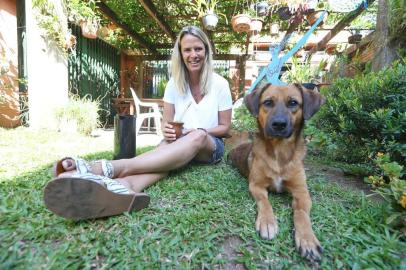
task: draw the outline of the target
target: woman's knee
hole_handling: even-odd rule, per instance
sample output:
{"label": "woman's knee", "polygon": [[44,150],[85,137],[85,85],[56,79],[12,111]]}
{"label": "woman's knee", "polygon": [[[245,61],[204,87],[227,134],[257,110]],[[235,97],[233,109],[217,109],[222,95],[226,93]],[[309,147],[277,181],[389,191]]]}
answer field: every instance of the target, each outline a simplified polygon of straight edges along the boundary
{"label": "woman's knee", "polygon": [[203,130],[198,129],[193,131],[188,134],[190,141],[197,149],[200,149],[204,147],[207,140],[207,133]]}

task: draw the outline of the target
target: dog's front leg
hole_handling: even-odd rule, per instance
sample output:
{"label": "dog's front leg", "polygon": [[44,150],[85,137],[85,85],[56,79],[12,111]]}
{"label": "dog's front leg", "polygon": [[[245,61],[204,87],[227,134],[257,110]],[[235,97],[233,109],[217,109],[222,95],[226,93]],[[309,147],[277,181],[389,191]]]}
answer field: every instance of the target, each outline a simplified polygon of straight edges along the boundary
{"label": "dog's front leg", "polygon": [[272,205],[269,203],[267,186],[262,185],[255,181],[254,177],[250,175],[250,179],[249,188],[250,192],[256,201],[257,205],[258,213],[256,221],[256,229],[260,234],[262,238],[270,239],[274,238],[278,231],[278,227],[276,219],[273,213]]}
{"label": "dog's front leg", "polygon": [[305,181],[301,181],[293,186],[288,186],[289,191],[292,193],[293,199],[293,203],[292,205],[294,213],[295,239],[296,247],[301,255],[302,256],[310,260],[320,260],[321,258],[322,248],[312,229],[310,217],[310,211],[312,203]]}

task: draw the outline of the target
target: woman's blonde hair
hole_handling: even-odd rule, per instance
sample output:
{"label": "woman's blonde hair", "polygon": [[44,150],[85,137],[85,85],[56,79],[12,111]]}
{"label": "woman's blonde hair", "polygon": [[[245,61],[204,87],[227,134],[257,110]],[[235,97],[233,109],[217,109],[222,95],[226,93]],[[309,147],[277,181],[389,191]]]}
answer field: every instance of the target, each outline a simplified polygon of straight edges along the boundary
{"label": "woman's blonde hair", "polygon": [[180,43],[183,37],[187,34],[192,35],[198,38],[203,42],[205,49],[205,60],[202,66],[202,69],[200,73],[200,88],[203,95],[207,94],[209,90],[212,76],[213,72],[213,66],[212,51],[209,40],[206,34],[199,28],[195,26],[187,26],[182,29],[178,35],[174,46],[173,51],[171,58],[171,75],[174,81],[176,87],[182,95],[186,94],[189,85],[189,74],[185,64],[182,57],[181,50],[181,45]]}

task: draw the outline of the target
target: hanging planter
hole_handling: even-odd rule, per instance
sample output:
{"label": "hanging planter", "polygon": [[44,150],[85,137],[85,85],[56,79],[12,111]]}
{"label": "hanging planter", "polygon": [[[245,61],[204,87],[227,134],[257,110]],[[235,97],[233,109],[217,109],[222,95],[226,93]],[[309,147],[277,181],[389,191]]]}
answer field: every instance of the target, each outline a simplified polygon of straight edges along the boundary
{"label": "hanging planter", "polygon": [[332,55],[336,54],[337,52],[337,44],[327,44],[326,49],[327,50],[325,50],[327,54]]}
{"label": "hanging planter", "polygon": [[259,34],[262,29],[263,24],[263,20],[259,18],[253,18],[250,23],[250,27],[249,31],[250,35],[255,35]]}
{"label": "hanging planter", "polygon": [[66,40],[65,47],[67,49],[72,49],[76,46],[77,40],[76,36],[71,34],[67,34],[66,36]]}
{"label": "hanging planter", "polygon": [[202,21],[204,28],[210,31],[212,31],[216,28],[218,21],[219,20],[217,15],[212,11],[210,10],[202,17]]}
{"label": "hanging planter", "polygon": [[279,34],[279,24],[277,23],[271,23],[270,28],[270,32],[271,36],[275,36]]}
{"label": "hanging planter", "polygon": [[280,7],[277,11],[278,14],[281,20],[289,20],[291,18],[292,14],[289,9],[289,7]]}
{"label": "hanging planter", "polygon": [[262,1],[257,3],[256,3],[254,7],[256,11],[256,13],[257,15],[262,17],[267,15],[268,13],[269,5],[266,1]]}
{"label": "hanging planter", "polygon": [[354,34],[348,37],[348,43],[351,44],[356,44],[360,43],[362,39],[362,35],[357,33],[358,34]]}
{"label": "hanging planter", "polygon": [[[306,19],[308,23],[310,26],[314,24],[322,14],[325,11],[323,10],[319,10],[312,12],[306,15]],[[326,21],[328,14],[328,13],[326,13],[323,19],[318,26],[324,25],[322,24]]]}
{"label": "hanging planter", "polygon": [[233,30],[237,32],[248,32],[250,29],[251,17],[247,14],[239,14],[234,16],[233,15],[231,22]]}
{"label": "hanging planter", "polygon": [[80,24],[83,36],[90,39],[96,39],[97,37],[98,24],[96,22],[87,20],[89,21],[82,21]]}

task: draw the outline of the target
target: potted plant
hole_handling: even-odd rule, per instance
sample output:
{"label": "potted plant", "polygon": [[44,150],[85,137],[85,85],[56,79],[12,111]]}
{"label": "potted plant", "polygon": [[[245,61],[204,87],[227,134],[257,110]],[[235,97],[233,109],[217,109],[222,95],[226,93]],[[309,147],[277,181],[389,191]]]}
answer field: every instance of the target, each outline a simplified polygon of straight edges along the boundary
{"label": "potted plant", "polygon": [[219,0],[196,0],[198,1],[192,3],[192,7],[197,11],[199,19],[200,18],[201,18],[203,25],[204,28],[208,30],[213,31],[216,27],[219,19],[217,15],[221,15],[227,20],[226,16],[224,14],[216,12],[216,9],[218,2],[219,4]]}
{"label": "potted plant", "polygon": [[279,34],[279,28],[280,28],[278,23],[271,23],[270,28],[270,32],[271,36],[275,36]]}
{"label": "potted plant", "polygon": [[250,29],[251,18],[249,14],[245,13],[241,13],[234,16],[232,18],[231,22],[233,30],[237,32],[248,32]]}
{"label": "potted plant", "polygon": [[261,2],[257,2],[254,6],[257,15],[262,17],[267,15],[268,14],[269,6],[268,2],[264,1],[259,1]]}
{"label": "potted plant", "polygon": [[291,11],[290,11],[289,7],[285,6],[280,7],[277,11],[277,12],[281,20],[289,20],[292,15]]}
{"label": "potted plant", "polygon": [[249,31],[250,35],[257,35],[262,29],[263,24],[263,20],[258,17],[254,17],[256,18],[252,18],[250,23],[250,27]]}
{"label": "potted plant", "polygon": [[68,18],[70,21],[80,25],[82,31],[82,35],[88,38],[97,38],[97,31],[99,27],[100,23],[100,19],[95,10],[96,8],[96,1],[94,0],[85,1],[79,0],[71,0],[67,2],[67,7],[69,15]]}
{"label": "potted plant", "polygon": [[362,38],[362,34],[360,34],[360,30],[356,29],[354,33],[352,33],[352,35],[348,37],[348,43],[351,44],[357,44],[361,42]]}
{"label": "potted plant", "polygon": [[327,44],[326,46],[326,50],[325,50],[327,54],[332,55],[336,54],[337,52],[337,44]]}

